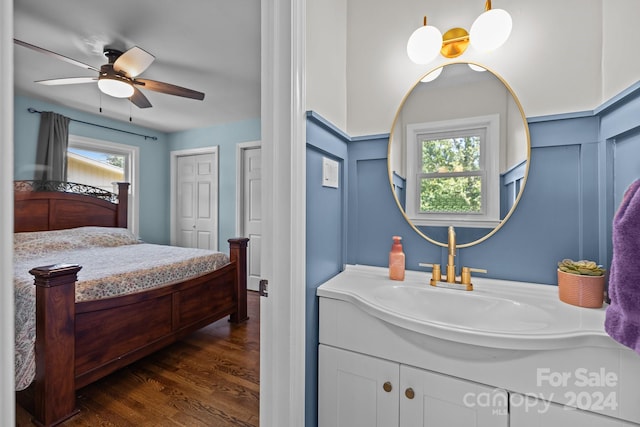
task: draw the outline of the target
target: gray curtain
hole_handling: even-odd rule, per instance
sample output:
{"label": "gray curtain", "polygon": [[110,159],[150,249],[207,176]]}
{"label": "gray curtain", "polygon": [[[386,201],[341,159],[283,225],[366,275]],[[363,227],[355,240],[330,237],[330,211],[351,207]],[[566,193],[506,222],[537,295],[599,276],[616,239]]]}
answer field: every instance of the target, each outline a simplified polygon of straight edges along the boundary
{"label": "gray curtain", "polygon": [[36,163],[36,167],[34,179],[39,180],[45,180],[66,181],[67,173],[67,163],[66,159],[67,155],[68,140],[69,118],[53,112],[42,112],[40,116],[40,126],[37,144]]}

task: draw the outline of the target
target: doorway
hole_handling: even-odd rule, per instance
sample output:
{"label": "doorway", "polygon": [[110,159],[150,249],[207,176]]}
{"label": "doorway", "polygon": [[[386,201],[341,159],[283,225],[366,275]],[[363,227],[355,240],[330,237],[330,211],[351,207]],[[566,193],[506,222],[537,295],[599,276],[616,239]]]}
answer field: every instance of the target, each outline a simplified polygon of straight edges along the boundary
{"label": "doorway", "polygon": [[260,278],[262,223],[262,153],[260,141],[237,144],[237,194],[236,198],[237,206],[237,235],[250,238],[248,246],[247,286],[249,290],[258,291]]}

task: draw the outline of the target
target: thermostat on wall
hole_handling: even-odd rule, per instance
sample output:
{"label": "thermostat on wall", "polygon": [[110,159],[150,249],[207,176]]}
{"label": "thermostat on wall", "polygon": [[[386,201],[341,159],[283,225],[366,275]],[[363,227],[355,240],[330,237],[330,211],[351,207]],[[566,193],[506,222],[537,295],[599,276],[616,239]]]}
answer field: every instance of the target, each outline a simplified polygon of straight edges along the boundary
{"label": "thermostat on wall", "polygon": [[323,169],[322,184],[324,187],[339,188],[339,164],[337,161],[324,157],[323,158]]}

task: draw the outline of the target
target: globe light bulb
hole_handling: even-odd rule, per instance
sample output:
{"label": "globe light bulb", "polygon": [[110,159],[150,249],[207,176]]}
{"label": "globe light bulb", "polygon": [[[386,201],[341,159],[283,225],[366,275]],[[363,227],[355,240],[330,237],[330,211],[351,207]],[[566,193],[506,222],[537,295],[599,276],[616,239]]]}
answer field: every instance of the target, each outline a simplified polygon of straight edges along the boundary
{"label": "globe light bulb", "polygon": [[442,46],[442,34],[436,27],[424,25],[413,32],[408,41],[407,46],[407,53],[412,62],[417,64],[424,65],[432,61],[439,53]]}
{"label": "globe light bulb", "polygon": [[468,65],[471,70],[478,72],[485,72],[486,70],[486,68],[470,63]]}
{"label": "globe light bulb", "polygon": [[479,16],[474,22],[470,30],[470,43],[475,49],[481,52],[488,52],[496,49],[506,42],[510,35],[512,27],[512,19],[507,11],[500,9],[490,9]]}
{"label": "globe light bulb", "polygon": [[443,70],[443,66],[432,71],[426,75],[421,79],[421,82],[426,83],[433,81],[439,77]]}

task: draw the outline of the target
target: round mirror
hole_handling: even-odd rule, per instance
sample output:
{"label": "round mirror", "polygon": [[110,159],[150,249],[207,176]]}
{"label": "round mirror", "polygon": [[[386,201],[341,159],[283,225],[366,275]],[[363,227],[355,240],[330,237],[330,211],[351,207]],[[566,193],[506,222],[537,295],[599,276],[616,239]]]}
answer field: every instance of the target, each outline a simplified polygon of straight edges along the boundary
{"label": "round mirror", "polygon": [[511,216],[522,194],[528,172],[530,153],[529,129],[520,102],[505,81],[495,73],[476,63],[456,62],[437,67],[421,77],[405,96],[398,110],[391,129],[388,151],[388,166],[389,178],[396,201],[409,224],[428,241],[446,247],[448,226],[455,226],[457,247],[466,247],[482,242],[496,232]]}

